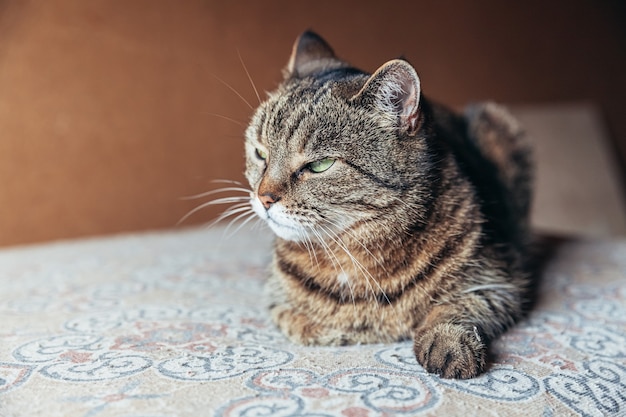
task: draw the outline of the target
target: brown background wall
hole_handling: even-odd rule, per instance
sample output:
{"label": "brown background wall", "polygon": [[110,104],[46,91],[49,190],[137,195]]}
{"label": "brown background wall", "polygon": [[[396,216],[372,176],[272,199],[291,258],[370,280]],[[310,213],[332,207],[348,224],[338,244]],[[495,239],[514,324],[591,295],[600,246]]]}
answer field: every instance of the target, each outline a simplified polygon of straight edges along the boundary
{"label": "brown background wall", "polygon": [[[252,105],[258,103],[239,59],[239,53],[261,92],[275,87],[295,37],[304,29],[313,28],[329,40],[339,55],[369,71],[387,60],[404,54],[417,68],[426,94],[456,107],[473,100],[494,99],[509,103],[532,103],[589,99],[601,105],[622,158],[626,155],[626,13],[621,1],[572,0],[505,2],[494,0],[472,1],[381,1],[251,2],[140,0],[68,0],[40,1],[0,0],[0,245],[172,226],[197,203],[179,198],[216,187],[209,181],[219,178],[242,180],[242,133],[251,109],[219,79],[236,89]],[[209,210],[191,217],[186,224],[208,221],[217,211]]]}

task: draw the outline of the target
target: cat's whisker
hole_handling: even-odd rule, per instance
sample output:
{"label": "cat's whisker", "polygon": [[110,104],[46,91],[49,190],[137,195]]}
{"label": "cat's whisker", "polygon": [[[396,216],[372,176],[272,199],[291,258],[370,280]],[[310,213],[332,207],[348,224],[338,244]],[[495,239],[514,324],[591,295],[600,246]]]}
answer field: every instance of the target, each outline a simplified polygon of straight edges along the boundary
{"label": "cat's whisker", "polygon": [[252,212],[252,209],[248,206],[243,206],[243,205],[238,207],[234,206],[223,212],[218,218],[220,221],[223,220],[228,217],[241,213]]}
{"label": "cat's whisker", "polygon": [[476,285],[466,289],[461,292],[464,293],[469,293],[479,291],[496,291],[500,290],[513,291],[517,288],[512,284],[485,284],[481,285]]}
{"label": "cat's whisker", "polygon": [[231,196],[227,197],[223,197],[208,201],[204,203],[200,206],[198,207],[204,207],[213,205],[217,205],[233,203],[238,203],[249,202],[250,200],[250,196]]}
{"label": "cat's whisker", "polygon": [[242,127],[246,127],[246,124],[243,122],[227,116],[211,112],[201,112],[201,114],[208,115],[224,119],[225,120],[232,122]]}
{"label": "cat's whisker", "polygon": [[298,232],[299,238],[298,243],[304,246],[308,253],[311,264],[313,263],[313,259],[310,246],[309,245],[307,240],[306,239],[306,235],[303,231],[299,230]]}
{"label": "cat's whisker", "polygon": [[[368,284],[377,303],[379,302],[378,298],[374,289],[371,284],[372,281],[380,291],[382,295],[387,301],[388,304],[392,304],[391,303],[385,292],[376,279],[367,268],[363,266],[361,262],[357,260],[355,256],[351,253],[345,244],[341,242],[342,249],[346,252],[353,262],[356,261],[360,271],[365,276],[368,281]],[[339,235],[336,239],[340,240]],[[377,261],[377,260],[374,256],[374,260]]]}
{"label": "cat's whisker", "polygon": [[[350,251],[345,243],[341,239],[337,233],[330,228],[322,226],[328,236],[352,259],[355,260],[365,269],[361,263],[356,259]],[[352,238],[355,242],[360,243],[357,239],[349,234],[347,230],[343,230],[348,236]],[[337,224],[327,220],[328,223],[337,227],[341,229]],[[373,258],[373,256],[369,250],[368,251]],[[368,270],[368,274],[371,275]],[[373,259],[376,260],[376,258]]]}
{"label": "cat's whisker", "polygon": [[325,241],[323,237],[319,231],[314,228],[310,228],[311,232],[315,235],[322,248],[331,262],[336,272],[339,273],[338,268],[345,273],[343,267],[337,257],[334,253],[330,247]]}
{"label": "cat's whisker", "polygon": [[329,238],[338,246],[343,250],[353,263],[355,267],[364,275],[374,297],[378,305],[378,298],[376,297],[376,293],[370,281],[374,282],[387,302],[391,305],[391,302],[383,289],[375,278],[351,252],[335,233],[327,227],[322,226],[322,229]]}
{"label": "cat's whisker", "polygon": [[189,200],[201,198],[220,193],[233,191],[245,193],[249,195],[251,190],[245,188],[239,187],[226,187],[222,188],[216,189],[206,192],[189,196],[181,197],[180,200]]}
{"label": "cat's whisker", "polygon": [[225,232],[234,224],[242,218],[246,218],[237,226],[237,228],[225,237],[230,238],[236,234],[240,230],[249,222],[256,217],[256,213],[251,209],[247,212],[243,213],[231,220],[227,227],[226,226]]}
{"label": "cat's whisker", "polygon": [[[334,266],[335,265],[335,261],[337,266],[338,265],[341,272],[347,278],[346,282],[348,286],[350,293],[354,311],[355,314],[357,314],[356,305],[356,301],[354,292],[349,276],[341,263],[332,249],[325,240],[319,232],[315,228],[310,228],[314,233],[327,254],[331,256],[331,260]],[[337,279],[335,286],[335,288],[341,284]],[[328,234],[322,227],[322,229],[327,236]],[[336,266],[335,267],[335,268],[338,273]],[[331,239],[333,238],[329,236]]]}
{"label": "cat's whisker", "polygon": [[308,235],[305,231],[306,227],[299,222],[300,229],[299,230],[299,234],[300,238],[299,241],[303,244],[306,249],[308,253],[311,264],[313,265],[314,259],[317,266],[320,270],[319,262],[311,241],[310,237]]}
{"label": "cat's whisker", "polygon": [[256,221],[252,224],[251,229],[252,230],[257,230],[264,226],[267,227],[267,223],[262,219],[257,216],[257,217]]}
{"label": "cat's whisker", "polygon": [[[251,221],[254,222],[249,226],[250,230],[257,230],[262,227],[267,226],[267,223],[263,219],[259,218],[257,214],[250,208],[249,218],[240,223],[240,225],[227,237],[230,237],[237,233],[244,226]],[[229,222],[234,224],[234,221]]]}
{"label": "cat's whisker", "polygon": [[425,221],[424,212],[413,206],[409,204],[401,198],[396,196],[391,196],[391,198],[399,203],[408,210],[408,212],[412,214],[415,218],[416,220]]}
{"label": "cat's whisker", "polygon": [[[355,315],[356,313],[356,304],[354,292],[351,281],[350,276],[344,271],[343,267],[342,270],[346,278],[346,282],[348,285],[351,294]],[[335,233],[322,226],[322,229],[327,236],[333,241],[337,244],[336,237]],[[357,267],[354,262],[355,260],[347,250],[343,248],[342,249],[351,259],[355,270]],[[369,281],[366,277],[366,281],[371,290],[369,291],[375,292]],[[340,285],[338,281],[336,285]],[[329,250],[333,250],[330,247]]]}
{"label": "cat's whisker", "polygon": [[223,212],[216,218],[210,222],[205,226],[208,230],[214,226],[218,223],[230,217],[251,209],[249,208],[248,204],[240,203],[229,208]]}
{"label": "cat's whisker", "polygon": [[352,240],[364,249],[372,258],[381,269],[386,273],[387,271],[384,265],[381,260],[372,253],[370,249],[357,238],[354,231],[347,227],[342,227],[336,222],[326,219],[326,222],[340,229],[344,233]]}
{"label": "cat's whisker", "polygon": [[215,74],[211,74],[214,78],[225,86],[238,96],[251,110],[254,110],[254,108],[249,102],[249,101],[244,98],[238,91],[225,81],[216,75]]}
{"label": "cat's whisker", "polygon": [[240,61],[244,70],[253,89],[255,93],[259,103],[260,105],[262,101],[260,97],[259,93],[247,68],[247,67],[244,62],[240,52],[238,49],[237,52]]}
{"label": "cat's whisker", "polygon": [[314,234],[317,241],[321,247],[324,252],[327,256],[333,265],[334,269],[337,270],[334,257],[332,253],[330,252],[328,247],[324,241],[322,236],[321,235],[318,231],[311,227],[309,227],[309,231],[310,230],[312,234]]}
{"label": "cat's whisker", "polygon": [[233,203],[248,204],[249,200],[249,197],[226,197],[213,200],[209,201],[198,206],[191,210],[180,219],[177,223],[178,226],[191,216],[201,210],[208,207],[215,205],[228,204]]}
{"label": "cat's whisker", "polygon": [[[208,201],[199,205],[190,210],[178,221],[177,225],[179,225],[196,213],[208,207],[223,204],[227,204],[238,203],[243,206],[249,204],[250,198],[249,196],[234,196],[232,197],[226,197],[220,198],[213,200]],[[205,196],[211,194],[211,192],[205,194],[204,192]],[[201,198],[199,197],[192,197],[195,198]]]}
{"label": "cat's whisker", "polygon": [[241,186],[244,186],[244,184],[243,184],[239,181],[227,179],[216,179],[209,181],[212,183],[222,183],[233,184]]}
{"label": "cat's whisker", "polygon": [[315,262],[317,266],[318,271],[322,270],[321,269],[319,261],[317,254],[317,252],[314,247],[314,244],[311,238],[307,235],[306,234],[306,238],[311,249]]}

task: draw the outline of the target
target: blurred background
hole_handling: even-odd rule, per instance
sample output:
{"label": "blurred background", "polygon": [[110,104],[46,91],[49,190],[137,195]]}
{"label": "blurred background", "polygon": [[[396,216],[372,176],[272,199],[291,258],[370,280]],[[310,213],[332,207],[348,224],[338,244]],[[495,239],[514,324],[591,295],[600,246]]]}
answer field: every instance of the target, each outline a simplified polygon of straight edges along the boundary
{"label": "blurred background", "polygon": [[[107,0],[0,0],[0,246],[59,239],[174,227],[182,216],[201,202],[180,199],[221,185],[210,182],[216,179],[243,180],[243,130],[258,100],[246,74],[246,68],[261,94],[276,87],[296,36],[307,28],[315,30],[328,40],[339,56],[370,72],[389,59],[404,55],[419,70],[424,94],[457,108],[471,101],[492,99],[524,109],[573,103],[574,109],[589,108],[601,135],[584,137],[582,143],[598,140],[606,158],[596,166],[577,161],[578,174],[606,168],[620,189],[608,191],[621,215],[626,153],[626,2],[619,0],[569,0],[506,2],[496,0],[334,1],[297,2],[293,1]],[[219,212],[218,208],[198,212],[184,222],[186,226],[207,222]],[[580,201],[591,200],[603,207],[612,204],[581,192]],[[563,140],[553,152],[570,147]],[[579,200],[566,202],[565,208],[577,206]],[[569,120],[578,120],[577,112]]]}

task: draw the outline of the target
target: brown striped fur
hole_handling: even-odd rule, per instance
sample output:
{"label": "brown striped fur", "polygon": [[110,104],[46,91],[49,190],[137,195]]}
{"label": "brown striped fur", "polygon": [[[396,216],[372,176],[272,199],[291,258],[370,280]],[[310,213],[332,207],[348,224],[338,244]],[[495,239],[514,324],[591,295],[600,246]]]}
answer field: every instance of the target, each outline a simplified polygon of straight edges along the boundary
{"label": "brown striped fur", "polygon": [[[267,286],[272,317],[283,332],[294,341],[309,345],[336,345],[395,341],[412,338],[417,359],[427,371],[449,378],[471,378],[484,371],[488,342],[499,335],[521,316],[529,296],[529,277],[525,267],[531,180],[529,156],[520,127],[504,108],[491,103],[474,105],[461,117],[423,97],[419,79],[412,66],[403,60],[389,61],[371,76],[336,58],[330,47],[318,35],[306,31],[296,42],[281,84],[257,110],[246,132],[246,175],[253,190],[252,209],[276,231],[275,253]],[[335,163],[321,172],[315,172],[313,163],[329,158]]]}

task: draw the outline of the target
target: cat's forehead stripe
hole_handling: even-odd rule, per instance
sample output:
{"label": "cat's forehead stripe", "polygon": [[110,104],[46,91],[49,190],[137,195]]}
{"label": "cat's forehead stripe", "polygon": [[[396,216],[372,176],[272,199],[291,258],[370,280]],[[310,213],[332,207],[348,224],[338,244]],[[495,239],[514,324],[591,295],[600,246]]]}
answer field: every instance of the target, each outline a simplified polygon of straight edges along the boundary
{"label": "cat's forehead stripe", "polygon": [[265,125],[265,134],[274,139],[280,138],[283,145],[287,145],[296,152],[303,152],[307,143],[310,138],[310,132],[300,131],[303,126],[310,126],[307,122],[312,118],[316,117],[315,110],[329,95],[331,90],[327,84],[313,88],[306,86],[293,86],[287,89],[287,93],[281,96],[273,102],[267,112],[271,121]]}
{"label": "cat's forehead stripe", "polygon": [[260,119],[258,123],[257,122],[256,135],[256,140],[259,142],[263,142],[263,132],[266,127],[267,117],[267,113],[264,111],[260,113]]}
{"label": "cat's forehead stripe", "polygon": [[307,110],[301,106],[293,112],[293,116],[288,119],[285,124],[284,134],[285,140],[298,150],[298,152],[302,152],[306,143],[306,135],[295,135],[308,115]]}

